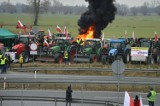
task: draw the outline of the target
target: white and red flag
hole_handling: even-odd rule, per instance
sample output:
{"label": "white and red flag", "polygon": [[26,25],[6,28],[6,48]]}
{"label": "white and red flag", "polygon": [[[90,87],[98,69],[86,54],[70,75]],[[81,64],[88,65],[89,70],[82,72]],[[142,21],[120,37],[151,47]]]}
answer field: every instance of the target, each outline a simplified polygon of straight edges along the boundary
{"label": "white and red flag", "polygon": [[48,40],[44,40],[44,44],[42,45],[49,47],[49,43],[46,41]]}
{"label": "white and red flag", "polygon": [[155,41],[158,41],[158,35],[155,31]]}
{"label": "white and red flag", "polygon": [[140,95],[140,106],[143,106],[142,97]]}
{"label": "white and red flag", "polygon": [[124,106],[134,106],[134,104],[132,98],[128,93],[129,92],[125,91],[124,102]]}
{"label": "white and red flag", "polygon": [[19,29],[23,29],[26,33],[26,26],[23,24],[22,24],[20,20],[18,20],[16,28]]}
{"label": "white and red flag", "polygon": [[57,25],[57,26],[56,30],[60,33],[62,33],[62,32],[61,28]]}
{"label": "white and red flag", "polygon": [[135,35],[133,31],[132,36],[134,42],[135,40]]}
{"label": "white and red flag", "polygon": [[101,40],[104,41],[104,31],[101,36]]}
{"label": "white and red flag", "polygon": [[49,29],[48,30],[48,38],[51,39],[52,39],[52,35]]}
{"label": "white and red flag", "polygon": [[128,43],[128,34],[126,29],[125,31],[125,35],[124,35],[126,40],[127,40]]}
{"label": "white and red flag", "polygon": [[64,34],[66,35],[66,39],[68,39],[68,31],[65,25],[64,30]]}
{"label": "white and red flag", "polygon": [[18,20],[17,27],[22,28],[25,26],[20,22],[22,21]]}

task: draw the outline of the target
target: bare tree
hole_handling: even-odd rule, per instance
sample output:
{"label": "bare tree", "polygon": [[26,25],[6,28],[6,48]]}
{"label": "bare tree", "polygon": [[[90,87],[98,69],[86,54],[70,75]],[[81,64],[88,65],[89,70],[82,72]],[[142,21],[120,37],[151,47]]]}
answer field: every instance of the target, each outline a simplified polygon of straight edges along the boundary
{"label": "bare tree", "polygon": [[138,10],[137,7],[133,7],[131,8],[130,9],[131,13],[135,16],[138,14]]}
{"label": "bare tree", "polygon": [[41,4],[41,12],[44,13],[42,12],[47,13],[50,7],[51,7],[51,4],[50,0],[44,0]]}
{"label": "bare tree", "polygon": [[34,8],[33,9],[34,14],[33,12],[34,16],[34,26],[37,26],[38,24],[39,13],[40,7],[40,0],[33,0],[35,1],[31,0],[27,0],[29,1],[29,5]]}
{"label": "bare tree", "polygon": [[141,9],[141,13],[144,15],[147,15],[148,11],[147,3],[144,3],[143,7],[142,5],[140,9]]}
{"label": "bare tree", "polygon": [[160,16],[160,5],[156,7],[155,8],[155,13],[158,13],[156,14]]}

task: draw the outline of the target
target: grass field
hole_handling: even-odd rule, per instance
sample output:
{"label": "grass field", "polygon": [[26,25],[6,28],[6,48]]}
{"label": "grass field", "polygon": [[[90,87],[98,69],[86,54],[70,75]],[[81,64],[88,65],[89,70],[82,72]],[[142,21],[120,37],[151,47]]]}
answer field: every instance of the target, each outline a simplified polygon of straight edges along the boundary
{"label": "grass field", "polygon": [[[116,37],[120,37],[124,35],[126,29],[128,33],[128,37],[131,37],[133,30],[135,33],[136,37],[154,37],[154,32],[156,31],[159,35],[160,31],[160,17],[158,16],[120,16],[116,16],[115,20],[106,28],[104,30],[105,38],[109,38],[114,36]],[[75,37],[78,35],[78,29],[77,20],[78,20],[80,16],[76,15],[56,15],[46,14],[44,15],[40,15],[39,22],[39,29],[42,29],[46,31],[47,34],[48,27],[50,29],[52,33],[57,33],[56,30],[56,26],[59,25],[63,30],[64,26],[67,26],[69,32],[71,32],[72,36]],[[4,28],[6,28],[15,33],[17,33],[20,31],[15,27],[16,25],[18,20],[21,20],[22,23],[26,25],[32,25],[33,23],[33,16],[28,14],[2,14],[1,12],[0,17],[0,24],[4,24]]]}

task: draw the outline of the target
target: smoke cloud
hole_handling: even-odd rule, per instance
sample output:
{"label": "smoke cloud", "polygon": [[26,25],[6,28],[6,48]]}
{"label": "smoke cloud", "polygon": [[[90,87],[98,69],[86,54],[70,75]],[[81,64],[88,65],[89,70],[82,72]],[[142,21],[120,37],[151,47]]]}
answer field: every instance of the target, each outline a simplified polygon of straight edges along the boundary
{"label": "smoke cloud", "polygon": [[117,10],[113,2],[115,1],[113,0],[84,0],[87,1],[89,3],[88,10],[84,13],[83,13],[78,21],[78,26],[80,27],[79,30],[79,34],[85,34],[89,27],[93,25],[94,25],[95,30],[94,34],[94,38],[100,38],[101,34],[101,31],[110,23],[115,19],[116,10]]}

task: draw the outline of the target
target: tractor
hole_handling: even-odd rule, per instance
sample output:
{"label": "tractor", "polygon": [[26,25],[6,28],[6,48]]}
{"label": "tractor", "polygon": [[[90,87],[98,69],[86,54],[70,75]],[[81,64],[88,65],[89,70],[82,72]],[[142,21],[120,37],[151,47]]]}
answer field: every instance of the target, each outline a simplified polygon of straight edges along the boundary
{"label": "tractor", "polygon": [[53,41],[54,43],[54,45],[52,47],[48,48],[44,54],[40,54],[40,55],[36,57],[36,60],[44,62],[42,61],[48,61],[58,63],[62,63],[63,61],[64,52],[67,51],[69,55],[70,58],[74,56],[71,56],[75,54],[75,50],[76,50],[72,44],[71,46],[71,40],[72,40],[70,36],[67,40],[66,37],[55,37]]}
{"label": "tractor", "polygon": [[[15,56],[12,57],[16,57],[14,59],[15,62],[19,57],[21,55],[22,55],[25,63],[27,63],[31,57],[32,59],[33,57],[34,56],[30,55],[30,47],[31,41],[36,42],[36,41],[40,42],[43,40],[41,40],[44,36],[44,31],[40,30],[42,31],[38,31],[36,34],[30,35],[20,35],[16,41],[16,43],[12,48],[11,52],[7,52],[11,55],[13,55],[13,52]],[[39,46],[41,45],[40,43]]]}
{"label": "tractor", "polygon": [[109,46],[107,50],[107,53],[102,56],[101,60],[103,64],[110,63],[111,63],[116,60],[118,59],[123,60],[124,63],[128,63],[130,60],[130,46],[126,41],[126,39],[119,39],[115,40],[110,40],[109,42]]}
{"label": "tractor", "polygon": [[160,58],[160,47],[159,49],[160,45],[158,41],[156,41],[156,42],[150,39],[146,38],[142,38],[138,40],[139,42],[139,43],[137,42],[138,45],[136,47],[132,47],[131,50],[131,61],[134,62],[136,61],[141,62],[145,62],[147,64],[153,64],[159,62]]}
{"label": "tractor", "polygon": [[92,39],[86,39],[86,41],[84,41],[84,45],[79,49],[76,50],[76,53],[74,57],[74,62],[78,63],[79,62],[85,62],[94,63],[101,60],[101,56],[107,52],[107,48],[106,50],[107,47],[105,46],[106,42],[105,41],[103,42],[102,43],[101,39],[98,39],[94,38]]}

